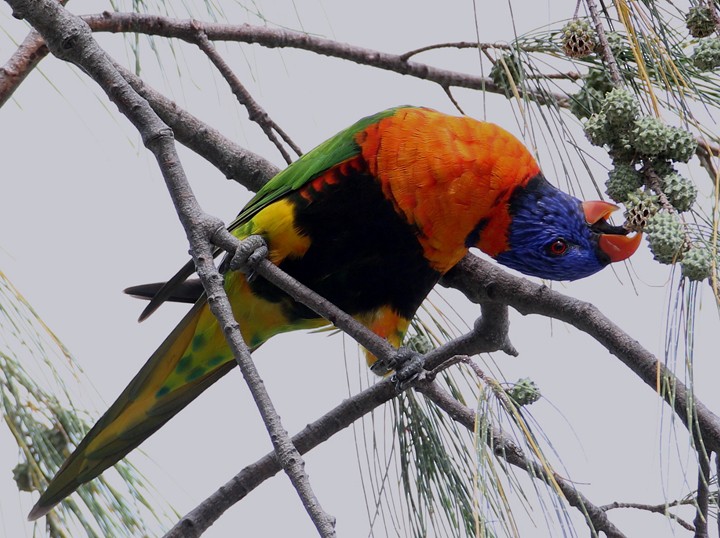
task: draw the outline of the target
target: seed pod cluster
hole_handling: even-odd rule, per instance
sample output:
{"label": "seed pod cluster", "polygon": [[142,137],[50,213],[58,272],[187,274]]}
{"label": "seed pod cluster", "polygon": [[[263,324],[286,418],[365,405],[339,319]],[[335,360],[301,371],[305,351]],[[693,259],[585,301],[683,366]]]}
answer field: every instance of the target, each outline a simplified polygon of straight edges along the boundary
{"label": "seed pod cluster", "polygon": [[539,400],[541,396],[540,388],[529,378],[521,378],[510,388],[505,390],[506,394],[519,406],[529,405]]}
{"label": "seed pod cluster", "polygon": [[639,189],[629,194],[625,202],[626,212],[625,210],[626,227],[633,231],[643,231],[647,226],[650,220],[660,209],[660,204],[657,196],[644,189]]}
{"label": "seed pod cluster", "polygon": [[590,55],[595,51],[597,44],[596,33],[590,21],[586,19],[574,19],[566,24],[562,30],[562,43],[563,49],[566,55],[572,58],[581,58]]}
{"label": "seed pod cluster", "polygon": [[519,86],[524,78],[524,71],[517,55],[510,53],[506,53],[499,58],[494,64],[490,72],[490,77],[494,83],[498,85],[504,91],[507,96],[513,95],[513,86]]}
{"label": "seed pod cluster", "polygon": [[696,38],[703,38],[712,35],[715,31],[715,23],[713,15],[712,8],[705,6],[696,6],[689,9],[689,10],[685,17],[686,26],[692,36]]}
{"label": "seed pod cluster", "polygon": [[661,263],[668,264],[672,264],[680,258],[685,244],[685,232],[683,224],[678,218],[676,214],[665,211],[659,211],[649,219],[645,230],[650,248],[653,253],[655,259]]}
{"label": "seed pod cluster", "polygon": [[682,274],[690,280],[700,281],[710,277],[713,269],[711,250],[703,245],[693,244],[684,254],[681,262]]}
{"label": "seed pod cluster", "polygon": [[702,71],[711,71],[719,67],[720,67],[720,38],[707,38],[700,41],[695,49],[694,48],[692,59],[695,66]]}
{"label": "seed pod cluster", "polygon": [[587,74],[583,77],[584,84],[578,92],[571,97],[570,110],[577,117],[581,119],[587,118],[594,113],[599,111],[600,107],[605,95],[614,88],[611,80],[606,71],[598,69],[590,69]]}

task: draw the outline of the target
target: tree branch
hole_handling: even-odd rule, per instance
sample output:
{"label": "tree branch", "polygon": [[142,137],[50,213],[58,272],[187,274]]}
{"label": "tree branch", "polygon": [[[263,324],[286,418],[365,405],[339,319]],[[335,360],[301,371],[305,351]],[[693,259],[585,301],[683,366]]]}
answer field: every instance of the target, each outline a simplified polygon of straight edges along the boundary
{"label": "tree branch", "polygon": [[[686,386],[652,354],[606,317],[592,304],[565,296],[544,286],[535,284],[523,278],[514,277],[489,263],[469,254],[442,279],[441,284],[459,289],[472,301],[481,303],[491,301],[509,305],[523,314],[538,314],[563,321],[590,335],[619,359],[655,391],[659,391],[695,438],[697,446],[702,446],[697,438],[699,432],[707,452],[717,452],[720,448],[720,419],[713,413],[694,395],[690,395]],[[694,410],[697,423],[692,427],[690,410]]]}
{"label": "tree branch", "polygon": [[640,510],[660,514],[675,521],[683,528],[692,532],[695,532],[695,527],[668,510],[670,507],[693,503],[691,499],[686,502],[676,502],[652,505],[640,503],[614,502],[610,504],[601,506],[600,508],[605,511],[621,508],[627,508]]}
{"label": "tree branch", "polygon": [[[505,303],[525,314],[531,313],[548,315],[566,321],[594,338],[616,355],[653,389],[657,390],[658,371],[670,387],[676,387],[674,398],[668,393],[664,394],[666,399],[687,426],[687,388],[649,352],[590,305],[514,276],[493,265],[470,255],[444,278],[442,283],[458,289],[475,302],[487,301]],[[264,163],[262,159],[234,144],[217,133],[219,144],[223,147],[228,146],[241,157],[233,173],[238,178],[253,176],[261,184],[270,179],[273,174],[267,166],[260,172],[254,168],[255,158]],[[697,411],[700,430],[709,450],[716,453],[720,447],[720,421],[698,398],[692,397]],[[174,129],[181,128],[182,115],[167,114],[168,100],[151,99],[152,104]],[[216,153],[201,147],[195,150],[218,167]],[[598,313],[585,322],[584,317],[588,307]],[[253,159],[242,159],[243,154],[253,155]],[[470,354],[463,351],[455,354]]]}
{"label": "tree branch", "polygon": [[[176,38],[194,43],[195,33],[200,29],[213,41],[234,41],[260,45],[269,48],[296,48],[327,56],[348,60],[358,64],[370,66],[437,83],[442,87],[453,86],[504,94],[504,90],[495,84],[491,79],[434,67],[426,64],[406,60],[403,55],[391,54],[284,29],[254,26],[203,22],[136,13],[106,12],[101,14],[84,16],[84,20],[96,31],[115,33],[132,32]],[[549,103],[547,94],[530,91],[520,92],[523,97],[544,104],[555,104],[555,101],[567,102],[567,95],[553,94]]]}
{"label": "tree branch", "polygon": [[173,129],[176,140],[207,160],[228,178],[234,180],[254,192],[258,190],[280,170],[269,161],[255,153],[242,147],[223,135],[218,130],[203,122],[151,87],[128,70],[115,63],[117,69],[139,95],[146,99],[152,108],[165,123]]}
{"label": "tree branch", "polygon": [[0,108],[4,105],[28,75],[39,63],[47,54],[48,52],[44,39],[34,30],[29,33],[4,66],[0,67]]}
{"label": "tree branch", "polygon": [[302,156],[302,151],[289,137],[270,117],[267,113],[252,96],[220,55],[205,33],[198,24],[195,42],[215,66],[225,79],[239,103],[247,109],[250,120],[258,124],[268,138],[276,147],[288,165],[292,160],[275,133],[279,135],[291,148],[298,156]]}
{"label": "tree branch", "polygon": [[702,448],[698,448],[698,484],[696,498],[696,516],[694,520],[695,531],[694,538],[708,538],[708,520],[710,473],[710,460],[711,454],[707,454]]}
{"label": "tree branch", "polygon": [[[496,456],[525,471],[532,477],[536,477],[552,487],[557,486],[560,490],[569,504],[579,510],[585,517],[590,530],[595,533],[602,531],[610,538],[625,538],[624,534],[609,520],[605,511],[592,503],[572,485],[556,473],[549,474],[547,467],[529,459],[520,448],[508,437],[504,435],[496,426],[488,428],[487,437],[483,440],[493,451]],[[472,432],[476,431],[476,415],[475,411],[463,405],[444,390],[436,382],[421,382],[415,388],[422,393],[447,413],[454,420]]]}
{"label": "tree branch", "polygon": [[613,83],[615,87],[622,87],[622,79],[615,56],[609,44],[602,21],[599,14],[595,0],[584,0],[587,6],[591,16],[595,30],[597,34],[601,47],[602,54],[601,55],[607,66]]}
{"label": "tree branch", "polygon": [[[182,518],[165,536],[165,538],[198,537],[227,510],[267,479],[276,474],[280,469],[275,453],[271,452],[253,464],[248,466]],[[385,379],[345,401],[293,437],[292,441],[301,455],[306,453],[369,412],[397,396],[397,391],[391,379]],[[507,337],[508,317],[506,308],[499,305],[481,305],[482,315],[472,331],[433,350],[423,357],[426,370],[433,370],[450,363],[456,354],[475,354],[495,351],[510,347]],[[367,337],[367,346],[375,355],[386,352],[385,347],[389,345],[391,352],[395,351],[385,340],[371,332]],[[284,281],[284,273],[280,272],[283,279],[273,283],[292,294],[295,283]],[[349,327],[342,327],[343,321],[337,318],[336,325],[352,336],[353,324],[366,329],[353,319],[349,319]],[[298,296],[311,308],[318,306],[318,311],[324,307],[313,304],[313,292],[310,297]],[[336,312],[330,311],[327,316],[334,317]],[[338,308],[330,304],[331,311]],[[271,272],[270,277],[276,276]]]}
{"label": "tree branch", "polygon": [[192,192],[175,149],[173,133],[154,112],[147,102],[132,89],[94,39],[87,24],[51,0],[7,0],[13,9],[13,16],[27,19],[44,38],[50,51],[59,58],[78,65],[98,84],[138,130],[146,146],[156,157],[172,199],[189,240],[198,274],[206,291],[210,308],[224,330],[228,344],[241,370],[261,414],[278,457],[321,536],[328,537],[335,536],[334,519],[325,513],[315,497],[304,469],[304,463],[285,431],[250,356],[250,352],[242,338],[223,287],[223,280],[214,265],[210,237],[218,228],[225,229],[221,221],[203,213]]}

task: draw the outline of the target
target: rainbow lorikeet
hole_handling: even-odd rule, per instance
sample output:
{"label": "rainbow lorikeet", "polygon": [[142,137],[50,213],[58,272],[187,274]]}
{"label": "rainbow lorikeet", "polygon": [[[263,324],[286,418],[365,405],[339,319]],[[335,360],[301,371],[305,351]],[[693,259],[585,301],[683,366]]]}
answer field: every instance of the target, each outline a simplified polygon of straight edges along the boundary
{"label": "rainbow lorikeet", "polygon": [[[603,202],[581,202],[550,185],[529,152],[516,138],[498,126],[464,117],[453,117],[425,108],[396,107],[363,119],[315,148],[269,181],[246,206],[228,228],[240,239],[257,233],[267,242],[271,261],[398,347],[414,314],[435,283],[474,246],[501,263],[527,274],[555,280],[573,280],[591,275],[610,263],[628,258],[636,249],[641,239],[605,222],[616,206]],[[194,302],[191,309],[66,461],[29,515],[38,519],[83,483],[92,479],[131,451],[236,364],[197,280],[187,280],[194,270],[189,264],[168,283],[130,288],[132,295],[155,296],[144,316],[168,299]],[[252,350],[279,332],[322,327],[329,323],[260,277],[250,279],[237,270],[225,273],[225,286],[244,339]]]}

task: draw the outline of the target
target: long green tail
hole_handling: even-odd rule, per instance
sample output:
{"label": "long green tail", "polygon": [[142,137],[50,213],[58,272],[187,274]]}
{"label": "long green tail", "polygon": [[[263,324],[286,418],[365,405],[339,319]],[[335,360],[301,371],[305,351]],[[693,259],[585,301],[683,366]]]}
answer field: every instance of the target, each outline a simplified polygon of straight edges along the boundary
{"label": "long green tail", "polygon": [[234,362],[222,334],[203,297],[199,300],[160,346],[109,409],[89,432],[59,470],[28,516],[28,520],[34,520],[44,515],[82,484],[91,480],[124,457],[217,380],[234,367]]}

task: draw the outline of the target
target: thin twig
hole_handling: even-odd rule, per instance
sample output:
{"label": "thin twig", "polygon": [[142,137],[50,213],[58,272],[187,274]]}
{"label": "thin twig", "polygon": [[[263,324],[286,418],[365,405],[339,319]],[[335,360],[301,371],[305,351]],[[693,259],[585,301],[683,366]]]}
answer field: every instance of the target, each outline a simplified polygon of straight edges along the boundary
{"label": "thin twig", "polygon": [[[247,25],[238,25],[181,20],[161,16],[136,13],[103,12],[99,15],[89,15],[82,17],[94,30],[114,33],[133,32],[177,38],[193,43],[199,26],[211,41],[234,41],[257,44],[269,48],[295,48],[350,61],[437,83],[441,86],[454,86],[503,94],[504,90],[488,78],[434,67],[427,64],[405,61],[402,56],[356,46],[289,30]],[[569,102],[565,94],[551,94],[525,90],[521,93],[524,98],[543,104],[552,104]]]}
{"label": "thin twig", "polygon": [[285,141],[298,156],[302,156],[302,151],[274,121],[256,100],[252,96],[229,66],[220,55],[198,23],[196,37],[196,42],[198,46],[208,57],[225,79],[239,103],[247,109],[249,119],[258,124],[268,138],[276,147],[288,165],[292,160],[275,133],[276,133]]}
{"label": "thin twig", "polygon": [[59,58],[78,65],[98,84],[139,131],[147,148],[155,155],[180,219],[188,237],[199,276],[207,293],[209,306],[223,328],[229,346],[244,376],[270,435],[276,453],[320,535],[324,537],[335,537],[334,518],[325,513],[315,497],[304,469],[304,463],[285,431],[250,356],[250,352],[243,340],[222,283],[222,277],[214,266],[209,236],[223,223],[203,213],[193,195],[176,151],[172,131],[159,118],[145,100],[132,89],[94,39],[88,25],[51,0],[7,0],[17,18],[26,18],[44,38],[51,52]]}
{"label": "thin twig", "polygon": [[[703,446],[710,452],[718,452],[720,448],[720,418],[707,408],[693,393],[691,398],[687,387],[661,362],[649,351],[604,315],[592,304],[565,296],[560,293],[522,278],[513,277],[492,264],[468,253],[440,282],[444,285],[457,288],[471,300],[480,304],[490,301],[511,306],[522,314],[537,314],[563,321],[588,334],[626,365],[656,393],[659,383],[672,389],[663,391],[662,396],[695,438],[696,446],[701,446],[696,436],[701,435]],[[694,409],[693,428],[689,428],[689,418],[687,410]]]}
{"label": "thin twig", "polygon": [[584,0],[587,6],[601,46],[602,57],[606,64],[614,85],[617,87],[622,87],[622,77],[615,57],[609,44],[602,21],[598,12],[595,0]]}
{"label": "thin twig", "polygon": [[599,507],[606,512],[614,509],[635,509],[660,514],[677,522],[682,527],[692,532],[695,532],[695,527],[667,509],[671,508],[670,507],[693,503],[689,500],[684,502],[676,501],[670,503],[654,505],[639,503],[615,502]]}
{"label": "thin twig", "polygon": [[408,51],[400,55],[399,58],[404,61],[408,61],[411,57],[424,52],[448,48],[463,49],[475,49],[484,50],[489,49],[512,50],[515,48],[507,43],[482,43],[467,41],[463,41],[459,42],[451,42],[432,44]]}
{"label": "thin twig", "polygon": [[465,115],[466,115],[464,111],[461,107],[460,105],[453,95],[451,90],[450,87],[443,87],[443,90],[451,102],[453,104],[460,114]]}
{"label": "thin twig", "polygon": [[242,147],[223,135],[218,130],[203,122],[154,89],[128,70],[116,63],[115,66],[136,92],[146,99],[152,108],[165,123],[172,128],[177,140],[204,158],[224,174],[226,178],[234,180],[255,193],[272,177],[281,170],[261,156]]}

